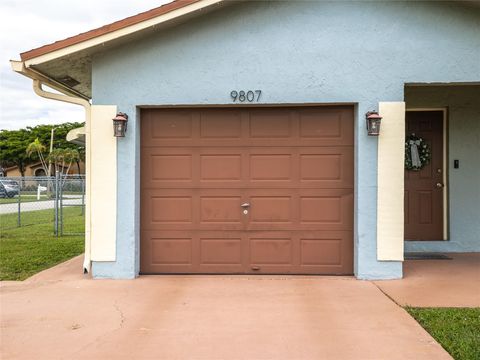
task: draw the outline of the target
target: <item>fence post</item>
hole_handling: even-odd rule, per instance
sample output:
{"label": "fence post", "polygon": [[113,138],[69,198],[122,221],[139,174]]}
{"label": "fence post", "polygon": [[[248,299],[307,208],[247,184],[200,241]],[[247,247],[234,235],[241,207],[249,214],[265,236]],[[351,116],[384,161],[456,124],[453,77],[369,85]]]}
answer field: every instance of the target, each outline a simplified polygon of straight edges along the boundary
{"label": "fence post", "polygon": [[86,179],[82,177],[80,177],[81,182],[82,186],[81,190],[82,192],[82,197],[81,210],[81,214],[83,217],[85,210],[85,183]]}
{"label": "fence post", "polygon": [[58,208],[58,201],[59,181],[59,173],[60,172],[56,171],[55,176],[55,189],[54,208],[54,236],[55,234],[58,238],[58,223],[59,219]]}
{"label": "fence post", "polygon": [[65,183],[66,179],[66,178],[63,179],[61,178],[66,176],[61,173],[60,175],[60,179],[59,198],[60,205],[59,208],[59,216],[60,232],[60,236],[64,237],[63,236],[63,187]]}
{"label": "fence post", "polygon": [[21,182],[20,182],[18,194],[18,209],[17,222],[17,226],[20,227],[21,225],[21,186]]}

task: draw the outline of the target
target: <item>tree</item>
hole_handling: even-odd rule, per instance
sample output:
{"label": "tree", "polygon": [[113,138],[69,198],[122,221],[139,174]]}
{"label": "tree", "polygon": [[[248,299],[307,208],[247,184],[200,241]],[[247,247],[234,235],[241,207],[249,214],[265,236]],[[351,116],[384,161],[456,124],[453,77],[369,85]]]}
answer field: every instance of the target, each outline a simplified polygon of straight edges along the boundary
{"label": "tree", "polygon": [[69,131],[76,128],[82,127],[85,124],[77,122],[68,122],[57,125],[40,125],[33,127],[27,127],[27,129],[32,135],[32,139],[38,138],[43,145],[44,143],[47,148],[50,148],[50,143],[51,131],[54,127],[54,147],[66,149],[66,148],[77,149],[80,147],[75,144],[71,143],[66,140],[66,136]]}
{"label": "tree", "polygon": [[48,160],[52,162],[55,166],[55,170],[61,173],[68,174],[72,164],[80,160],[80,155],[78,150],[74,149],[55,149],[48,155]]}
{"label": "tree", "polygon": [[46,147],[40,142],[38,138],[37,138],[27,146],[26,152],[28,156],[32,158],[36,156],[40,161],[45,172],[45,174],[48,174],[48,168],[45,157],[44,153],[46,149]]}
{"label": "tree", "polygon": [[69,149],[73,149],[78,151],[79,155],[78,159],[74,161],[76,164],[78,173],[80,173],[80,161],[85,161],[85,148],[75,144],[71,143],[66,140],[67,133],[71,130],[84,126],[84,123],[74,122],[69,122],[56,125],[40,125],[33,127],[26,128],[31,131],[32,135],[39,138],[42,143],[47,145],[47,147],[50,147],[51,130],[54,128],[54,148]]}
{"label": "tree", "polygon": [[[36,161],[40,160],[36,151],[28,155],[26,151],[28,146],[37,139],[40,144],[44,145],[45,149],[43,155],[50,146],[51,131],[54,127],[54,148],[73,149],[78,151],[79,155],[79,159],[74,161],[77,165],[78,169],[80,173],[80,166],[79,162],[85,158],[85,148],[66,141],[66,135],[71,130],[83,126],[83,123],[75,122],[69,122],[57,125],[40,125],[18,130],[0,130],[0,166],[5,168],[17,165],[22,176],[25,176],[26,166]],[[48,176],[48,169],[44,171]]]}
{"label": "tree", "polygon": [[12,166],[17,166],[23,178],[25,175],[25,167],[33,161],[27,154],[26,149],[29,143],[33,140],[29,131],[25,129],[21,129],[19,130],[4,130],[0,131],[0,165],[5,168]]}

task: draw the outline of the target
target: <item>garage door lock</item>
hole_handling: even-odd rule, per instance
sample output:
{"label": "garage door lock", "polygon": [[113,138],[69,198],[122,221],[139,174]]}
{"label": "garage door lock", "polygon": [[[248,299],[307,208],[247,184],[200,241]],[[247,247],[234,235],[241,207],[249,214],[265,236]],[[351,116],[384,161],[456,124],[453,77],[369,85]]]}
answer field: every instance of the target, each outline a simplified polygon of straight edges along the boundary
{"label": "garage door lock", "polygon": [[250,206],[250,203],[243,203],[241,206],[243,210],[243,214],[246,215],[248,214],[248,210]]}

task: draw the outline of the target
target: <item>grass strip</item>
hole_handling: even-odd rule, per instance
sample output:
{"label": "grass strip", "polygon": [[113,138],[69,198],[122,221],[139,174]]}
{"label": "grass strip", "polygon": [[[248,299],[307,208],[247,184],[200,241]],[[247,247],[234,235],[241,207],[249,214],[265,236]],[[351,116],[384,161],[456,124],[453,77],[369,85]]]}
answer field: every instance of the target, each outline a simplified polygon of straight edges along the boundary
{"label": "grass strip", "polygon": [[455,360],[476,360],[480,359],[480,308],[419,308],[407,307],[406,309],[432,337],[446,349]]}
{"label": "grass strip", "polygon": [[[23,280],[35,274],[80,254],[84,252],[84,235],[55,237],[53,233],[53,211],[49,209],[22,213],[22,223],[30,225],[15,227],[17,219],[17,214],[5,214],[0,216],[0,280]],[[64,209],[64,222],[69,233],[84,233],[84,217],[79,206]]]}

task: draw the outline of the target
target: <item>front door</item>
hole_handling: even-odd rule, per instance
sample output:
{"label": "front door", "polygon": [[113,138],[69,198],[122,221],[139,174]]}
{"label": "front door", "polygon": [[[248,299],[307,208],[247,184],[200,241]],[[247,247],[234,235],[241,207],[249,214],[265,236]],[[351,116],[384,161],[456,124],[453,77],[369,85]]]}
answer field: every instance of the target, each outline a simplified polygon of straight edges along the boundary
{"label": "front door", "polygon": [[[444,240],[444,193],[445,189],[444,176],[444,160],[443,127],[444,115],[443,111],[407,111],[406,116],[406,139],[413,136],[423,139],[430,151],[430,162],[422,164],[420,170],[405,170],[405,240]],[[411,152],[411,148],[407,145],[405,150]]]}

